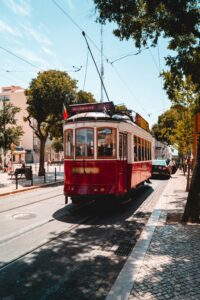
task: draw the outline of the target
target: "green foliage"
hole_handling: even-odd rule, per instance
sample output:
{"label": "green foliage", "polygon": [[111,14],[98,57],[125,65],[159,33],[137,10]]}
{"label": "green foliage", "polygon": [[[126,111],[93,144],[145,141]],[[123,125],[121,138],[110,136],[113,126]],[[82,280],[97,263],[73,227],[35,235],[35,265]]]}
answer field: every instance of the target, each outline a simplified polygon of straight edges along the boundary
{"label": "green foliage", "polygon": [[165,84],[164,86],[169,96],[169,97],[174,105],[180,105],[186,107],[190,107],[194,111],[200,104],[200,94],[197,90],[197,85],[193,84],[193,83],[190,76],[184,78],[184,80],[178,77],[170,72],[163,72],[163,74],[162,74],[165,79]]}
{"label": "green foliage", "polygon": [[170,72],[181,78],[185,75],[190,76],[192,81],[196,85],[199,91],[200,85],[199,79],[200,77],[200,58],[199,35],[199,21],[200,19],[199,0],[159,0],[155,1],[151,0],[120,0],[116,1],[106,0],[93,0],[99,13],[99,17],[98,20],[103,23],[107,21],[116,23],[118,27],[114,30],[114,34],[122,40],[125,39],[133,39],[135,42],[135,46],[139,48],[156,45],[160,36],[168,39],[168,49],[173,50],[174,56],[167,57],[166,62],[170,69]]}
{"label": "green foliage", "polygon": [[125,114],[129,116],[131,116],[132,110],[129,110],[126,106],[125,104],[118,104],[120,105],[115,105],[115,112],[118,113]]}
{"label": "green foliage", "polygon": [[176,105],[171,108],[164,113],[160,117],[159,115],[158,123],[153,126],[152,131],[153,134],[157,140],[167,142],[168,145],[176,145],[180,154],[183,155],[189,155],[192,153],[193,143],[193,115],[192,111],[188,108],[180,105]]}
{"label": "green foliage", "polygon": [[[28,117],[25,119],[29,121],[29,126],[33,129],[36,135],[40,141],[40,164],[39,175],[43,175],[44,163],[44,154],[45,144],[48,136],[52,138],[59,135],[63,117],[62,118],[63,103],[72,103],[75,98],[76,88],[76,81],[70,78],[70,76],[65,72],[58,71],[54,70],[49,70],[37,74],[37,78],[33,79],[30,84],[29,89],[26,90],[27,101],[27,105]],[[33,117],[36,121],[36,124],[33,126],[32,119]]]}
{"label": "green foliage", "polygon": [[179,119],[180,119],[180,115],[176,109],[171,108],[161,115],[158,119],[158,123],[152,127],[152,132],[155,137],[158,141],[163,141],[167,142],[168,145],[173,145],[175,142],[175,135],[176,125]]}
{"label": "green foliage", "polygon": [[193,120],[192,113],[188,110],[182,113],[182,119],[177,122],[175,130],[176,143],[178,146],[178,150],[181,155],[186,155],[190,157],[193,147]]}
{"label": "green foliage", "polygon": [[41,136],[47,137],[48,135],[54,127],[56,123],[62,119],[62,113],[63,105],[67,100],[67,95],[74,95],[75,99],[76,85],[76,81],[71,79],[67,73],[59,71],[53,70],[49,70],[38,74],[37,78],[33,79],[30,84],[29,89],[26,90],[27,102],[28,119],[33,118],[37,121],[38,126],[34,130],[36,134],[40,139]]}
{"label": "green foliage", "polygon": [[77,93],[76,99],[77,103],[81,104],[86,103],[96,103],[96,101],[93,94],[92,93],[81,90]]}
{"label": "green foliage", "polygon": [[16,125],[17,123],[15,116],[20,110],[21,109],[17,107],[8,102],[9,103],[6,102],[3,109],[1,110],[0,111],[0,148],[3,148],[5,152],[11,148],[11,144],[13,144],[18,145],[20,141],[20,138],[23,134],[24,133],[21,126]]}
{"label": "green foliage", "polygon": [[61,152],[59,151],[63,151],[63,139],[64,138],[61,137],[53,139],[52,147],[56,153]]}

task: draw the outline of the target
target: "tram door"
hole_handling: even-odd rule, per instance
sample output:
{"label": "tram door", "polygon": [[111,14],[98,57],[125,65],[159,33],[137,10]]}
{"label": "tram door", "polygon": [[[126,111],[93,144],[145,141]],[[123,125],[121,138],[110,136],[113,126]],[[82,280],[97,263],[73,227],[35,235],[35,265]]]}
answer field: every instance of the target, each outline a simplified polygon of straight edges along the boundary
{"label": "tram door", "polygon": [[127,134],[121,133],[119,133],[119,190],[120,192],[124,192],[126,191],[127,181],[127,144]]}

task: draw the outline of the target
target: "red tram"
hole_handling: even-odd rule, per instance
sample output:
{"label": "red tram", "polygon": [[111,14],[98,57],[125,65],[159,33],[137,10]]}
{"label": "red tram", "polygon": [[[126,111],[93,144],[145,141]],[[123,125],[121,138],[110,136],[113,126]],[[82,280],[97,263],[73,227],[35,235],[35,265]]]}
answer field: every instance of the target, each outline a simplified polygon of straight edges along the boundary
{"label": "red tram", "polygon": [[79,203],[90,198],[94,199],[100,199],[112,196],[121,196],[125,195],[134,188],[142,184],[151,177],[152,161],[151,163],[152,147],[152,137],[148,129],[148,123],[136,113],[135,120],[126,115],[121,115],[114,112],[114,106],[112,102],[105,102],[105,103],[70,105],[71,116],[66,120],[64,126],[64,191],[66,204],[70,195],[73,203]]}

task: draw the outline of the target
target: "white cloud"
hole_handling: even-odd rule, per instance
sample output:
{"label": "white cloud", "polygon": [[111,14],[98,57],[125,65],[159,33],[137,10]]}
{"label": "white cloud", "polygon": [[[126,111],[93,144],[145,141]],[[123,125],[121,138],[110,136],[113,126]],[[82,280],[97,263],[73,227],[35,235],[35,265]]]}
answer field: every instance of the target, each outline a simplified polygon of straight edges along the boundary
{"label": "white cloud", "polygon": [[47,61],[46,61],[36,53],[29,50],[22,48],[24,49],[16,49],[15,52],[16,53],[20,55],[21,57],[27,60],[32,63],[34,63],[38,65],[38,67],[43,68],[48,68],[50,67]]}
{"label": "white cloud", "polygon": [[48,48],[44,47],[42,47],[43,52],[45,52],[47,54],[54,56],[54,54],[52,50]]}
{"label": "white cloud", "polygon": [[30,15],[31,8],[29,4],[29,1],[27,0],[3,0],[3,1],[9,8],[10,9],[16,14],[19,14],[23,16],[27,16]]}
{"label": "white cloud", "polygon": [[52,44],[50,40],[49,40],[47,36],[39,32],[38,32],[30,27],[30,25],[26,26],[26,25],[21,26],[26,30],[28,34],[34,38],[37,42],[41,44],[50,45]]}
{"label": "white cloud", "polygon": [[21,35],[18,30],[15,29],[15,30],[7,24],[1,20],[0,21],[0,32],[3,32],[8,33],[14,36],[21,36]]}
{"label": "white cloud", "polygon": [[74,10],[74,6],[71,0],[67,0],[67,4],[69,8],[71,11]]}

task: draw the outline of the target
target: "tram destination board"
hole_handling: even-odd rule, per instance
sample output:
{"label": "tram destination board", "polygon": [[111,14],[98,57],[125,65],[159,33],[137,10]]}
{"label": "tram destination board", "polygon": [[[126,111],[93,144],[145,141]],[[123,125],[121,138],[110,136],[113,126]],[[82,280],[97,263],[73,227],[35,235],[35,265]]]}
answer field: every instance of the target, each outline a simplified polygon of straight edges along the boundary
{"label": "tram destination board", "polygon": [[71,115],[72,115],[84,112],[102,112],[113,113],[115,108],[113,102],[103,102],[105,103],[101,103],[79,104],[71,105],[69,106],[70,114]]}

